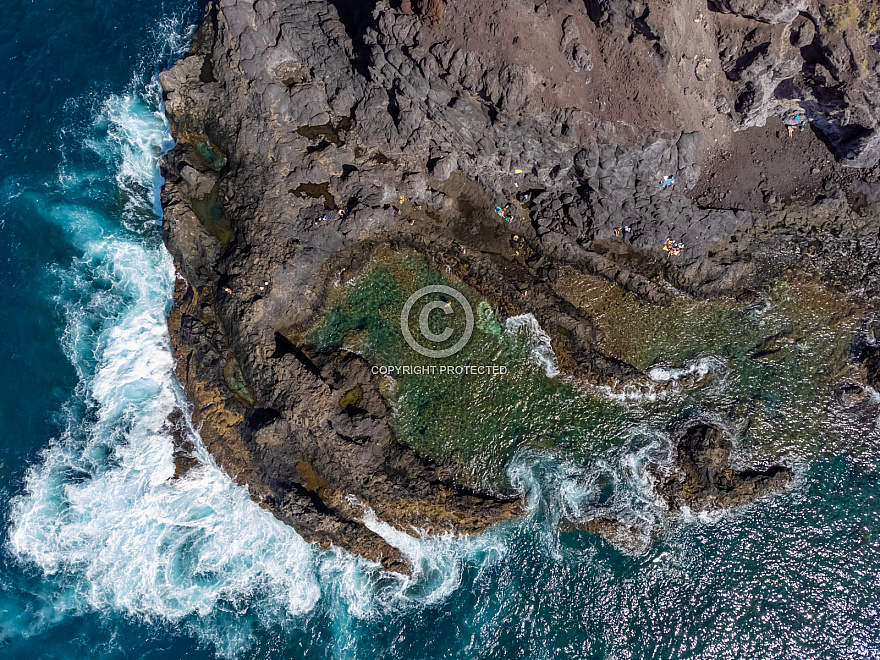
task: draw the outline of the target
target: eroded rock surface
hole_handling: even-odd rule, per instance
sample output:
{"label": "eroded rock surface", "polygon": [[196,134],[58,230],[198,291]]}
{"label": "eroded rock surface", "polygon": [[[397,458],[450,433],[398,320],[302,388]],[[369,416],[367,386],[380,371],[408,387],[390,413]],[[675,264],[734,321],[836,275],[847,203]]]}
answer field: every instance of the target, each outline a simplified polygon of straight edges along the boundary
{"label": "eroded rock surface", "polygon": [[773,465],[740,470],[731,465],[732,442],[719,427],[709,424],[698,424],[688,428],[678,441],[676,451],[675,470],[668,474],[662,474],[659,469],[654,469],[655,489],[671,510],[676,511],[686,507],[693,511],[710,511],[748,503],[764,495],[781,490],[791,482],[792,470],[784,465]]}
{"label": "eroded rock surface", "polygon": [[859,362],[864,373],[865,381],[867,385],[871,387],[876,391],[880,391],[880,346],[874,345],[869,345],[862,349],[859,358]]}
{"label": "eroded rock surface", "polygon": [[[453,473],[398,441],[388,425],[389,406],[363,360],[347,354],[321,354],[304,343],[303,333],[322,308],[330,282],[363,266],[378,246],[415,250],[476,288],[504,315],[533,313],[550,336],[564,372],[590,386],[653,388],[636,368],[596,352],[591,320],[556,295],[553,284],[562,265],[604,276],[649,301],[735,293],[794,266],[811,271],[869,301],[880,289],[875,187],[878,170],[866,172],[857,195],[851,180],[879,158],[876,31],[868,6],[854,19],[818,1],[639,2],[630,0],[551,1],[371,0],[214,0],[194,38],[192,51],[161,77],[169,120],[178,143],[163,161],[164,238],[181,271],[169,323],[180,375],[207,447],[228,472],[249,486],[254,497],[310,540],[338,545],[404,571],[400,555],[363,524],[366,511],[397,527],[475,532],[521,512],[514,493],[471,492],[457,484]],[[760,174],[767,204],[747,210],[733,198],[702,206],[685,195],[706,174],[714,178],[734,145],[746,145],[739,173],[763,166],[748,150],[748,131],[775,116],[794,126],[799,115],[808,123],[804,138],[786,144],[805,164],[817,154],[839,162],[822,170],[824,178],[817,186],[810,169],[768,168]],[[679,257],[662,250],[668,237],[685,244]],[[510,203],[510,222],[491,212]]]}

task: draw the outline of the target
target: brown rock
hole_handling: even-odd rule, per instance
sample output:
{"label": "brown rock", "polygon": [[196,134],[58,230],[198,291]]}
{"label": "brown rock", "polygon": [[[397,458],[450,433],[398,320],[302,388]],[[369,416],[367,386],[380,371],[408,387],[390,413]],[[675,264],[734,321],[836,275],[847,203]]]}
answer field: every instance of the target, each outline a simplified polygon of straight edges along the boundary
{"label": "brown rock", "polygon": [[733,445],[720,427],[702,423],[689,427],[678,441],[676,457],[676,472],[670,475],[662,475],[657,467],[653,471],[656,490],[672,511],[687,507],[695,511],[715,510],[748,503],[759,497],[782,489],[790,483],[793,474],[790,468],[780,465],[742,470],[733,469],[729,463]]}

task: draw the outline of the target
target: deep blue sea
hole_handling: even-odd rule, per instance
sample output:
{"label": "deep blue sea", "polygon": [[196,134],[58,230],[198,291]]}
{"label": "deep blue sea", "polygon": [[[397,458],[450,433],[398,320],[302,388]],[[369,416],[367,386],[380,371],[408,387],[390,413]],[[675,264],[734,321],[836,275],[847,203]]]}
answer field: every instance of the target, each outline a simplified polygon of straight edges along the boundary
{"label": "deep blue sea", "polygon": [[[391,576],[344,553],[313,548],[249,499],[248,492],[211,465],[173,484],[172,443],[162,424],[170,411],[185,400],[175,379],[165,323],[175,274],[160,237],[158,158],[171,144],[155,73],[184,52],[202,9],[193,1],[104,0],[79,2],[6,0],[0,28],[0,333],[4,350],[0,399],[0,658],[288,658],[379,659],[724,658],[772,659],[880,658],[880,488],[877,433],[834,426],[823,451],[795,450],[797,478],[791,491],[733,512],[658,526],[656,543],[642,553],[623,554],[591,534],[559,531],[558,519],[589,500],[598,485],[588,469],[554,454],[524,453],[510,469],[511,481],[528,491],[531,510],[526,518],[472,539],[416,539],[376,526],[403,547],[417,571],[413,580]],[[656,519],[639,466],[653,431],[643,417],[626,442],[605,456],[621,480],[621,505]],[[760,405],[784,405],[784,393]]]}

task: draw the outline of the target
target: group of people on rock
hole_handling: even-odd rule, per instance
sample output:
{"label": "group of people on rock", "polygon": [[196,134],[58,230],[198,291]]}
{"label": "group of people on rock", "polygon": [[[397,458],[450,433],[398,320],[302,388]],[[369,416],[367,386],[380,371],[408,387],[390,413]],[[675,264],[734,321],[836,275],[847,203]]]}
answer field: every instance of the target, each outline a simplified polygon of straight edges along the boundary
{"label": "group of people on rock", "polygon": [[514,218],[514,214],[511,209],[511,205],[509,203],[503,207],[499,206],[495,206],[494,212],[499,216],[504,219],[508,222],[511,222]]}
{"label": "group of people on rock", "polygon": [[685,246],[681,242],[674,241],[670,238],[667,238],[664,245],[663,250],[668,252],[674,256],[680,256]]}
{"label": "group of people on rock", "polygon": [[[346,219],[350,212],[348,209],[339,208],[336,213],[341,219]],[[327,222],[330,218],[332,216],[328,213],[318,218],[315,223],[316,225],[323,221]]]}
{"label": "group of people on rock", "polygon": [[[413,200],[411,203],[411,211],[422,211],[422,205]],[[397,215],[401,215],[405,212],[403,208],[392,208],[391,212],[392,216]],[[400,194],[397,204],[398,207],[402,207],[406,199],[404,194]],[[408,219],[409,225],[414,225],[415,220],[411,217]]]}
{"label": "group of people on rock", "polygon": [[[671,238],[667,238],[662,249],[674,256],[680,256],[685,246],[682,242],[675,241]],[[621,236],[621,233],[629,233],[632,231],[631,227],[627,225],[619,226],[613,229],[615,236]]]}
{"label": "group of people on rock", "polygon": [[[667,238],[662,249],[674,256],[680,256],[685,246],[681,243]],[[503,207],[499,206],[494,207],[494,212],[499,216],[509,222],[513,220],[515,216],[511,208],[511,204],[509,203]],[[623,233],[629,233],[633,230],[627,224],[613,229],[615,236],[619,236]],[[342,219],[347,218],[350,212],[348,209],[342,208],[337,210],[337,215]],[[410,203],[413,211],[421,210],[423,206],[414,201]],[[317,225],[321,220],[325,221],[329,220],[331,214],[327,213],[316,221]],[[405,195],[401,194],[396,206],[403,206],[405,199]],[[392,215],[403,213],[403,209],[392,209]],[[410,219],[410,224],[414,224],[414,220]]]}

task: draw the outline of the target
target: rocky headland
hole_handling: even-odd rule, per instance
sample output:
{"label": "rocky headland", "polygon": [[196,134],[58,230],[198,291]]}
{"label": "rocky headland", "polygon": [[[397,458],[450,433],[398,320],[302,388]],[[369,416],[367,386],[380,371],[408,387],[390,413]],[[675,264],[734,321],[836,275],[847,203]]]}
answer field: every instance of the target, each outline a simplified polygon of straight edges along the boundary
{"label": "rocky headland", "polygon": [[[549,335],[563,373],[587,386],[642,390],[660,387],[631,365],[598,352],[591,318],[553,288],[562,267],[599,275],[656,304],[678,297],[754,297],[766,281],[793,268],[811,274],[865,306],[880,293],[880,167],[880,15],[870,2],[809,0],[585,0],[493,0],[485,2],[431,0],[211,0],[188,55],[160,76],[176,146],[163,159],[164,238],[180,273],[168,322],[180,376],[207,448],[228,473],[249,487],[254,498],[312,542],[340,546],[400,572],[408,570],[398,551],[365,523],[366,515],[408,531],[475,533],[523,512],[516,493],[475,491],[460,485],[453,470],[401,442],[388,424],[392,409],[366,359],[350,352],[318,350],[303,338],[321,310],[333,282],[364,267],[377,249],[412,249],[478,291],[504,316],[531,312]],[[679,444],[679,476],[658,486],[671,507],[740,503],[788,483],[786,468],[738,472],[728,466],[731,444],[715,427],[694,426]],[[867,344],[861,358],[868,385],[878,383],[876,348]],[[179,473],[186,472],[189,442],[175,416]],[[667,238],[683,246],[670,252]]]}

